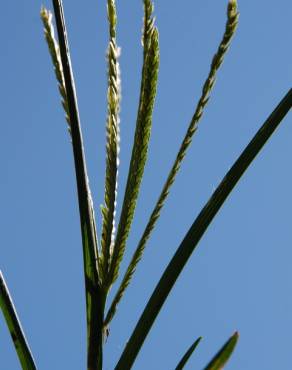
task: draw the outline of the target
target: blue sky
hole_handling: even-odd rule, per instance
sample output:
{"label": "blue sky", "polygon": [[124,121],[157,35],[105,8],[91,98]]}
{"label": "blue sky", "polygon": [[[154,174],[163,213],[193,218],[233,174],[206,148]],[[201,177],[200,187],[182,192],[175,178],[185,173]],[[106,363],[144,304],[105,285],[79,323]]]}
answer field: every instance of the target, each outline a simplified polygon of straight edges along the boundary
{"label": "blue sky", "polygon": [[[29,0],[25,2],[6,2],[2,3],[0,91],[2,131],[0,137],[0,213],[1,231],[0,267],[6,278],[37,362],[40,369],[85,369],[85,309],[80,230],[71,147],[39,16],[41,2]],[[173,369],[181,355],[196,337],[204,336],[187,369],[201,369],[224,342],[237,329],[240,333],[239,345],[227,369],[240,370],[289,370],[292,337],[291,242],[292,178],[290,172],[292,116],[290,112],[225,204],[193,255],[166,303],[135,364],[134,369]],[[143,260],[111,326],[111,334],[105,347],[105,370],[113,368],[142,310],[163,270],[199,211],[246,144],[291,86],[292,69],[291,22],[292,3],[287,0],[272,1],[239,1],[240,19],[238,31],[218,77],[210,102],[155,231],[149,243]],[[163,184],[192,115],[213,55],[223,34],[227,0],[170,2],[155,0],[155,10],[160,36],[161,61],[158,90],[148,162],[126,255],[124,269],[139,239]],[[64,4],[79,102],[91,187],[99,220],[99,206],[102,202],[105,162],[106,69],[105,56],[107,44],[106,1],[74,1],[64,0]],[[141,47],[142,1],[118,1],[118,42],[121,47],[122,93],[121,132],[121,161],[119,179],[119,207],[124,190],[137,108],[142,51]],[[18,361],[3,319],[0,314],[1,369],[19,369]],[[51,7],[50,1],[45,1],[44,5]]]}

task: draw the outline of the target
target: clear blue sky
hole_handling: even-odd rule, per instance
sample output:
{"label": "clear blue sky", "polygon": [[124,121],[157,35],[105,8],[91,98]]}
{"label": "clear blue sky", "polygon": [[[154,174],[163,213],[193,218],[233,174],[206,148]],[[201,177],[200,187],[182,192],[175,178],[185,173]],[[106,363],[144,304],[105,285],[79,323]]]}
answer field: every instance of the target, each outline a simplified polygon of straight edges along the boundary
{"label": "clear blue sky", "polygon": [[[0,223],[0,267],[5,275],[40,370],[85,369],[85,309],[80,232],[71,147],[39,16],[41,1],[4,1],[1,8],[0,96],[1,104],[0,166]],[[196,337],[203,336],[203,340],[186,369],[201,369],[228,337],[237,329],[240,333],[239,344],[227,370],[291,370],[292,316],[291,229],[292,189],[291,163],[292,111],[245,175],[202,240],[166,303],[133,369],[173,370],[179,357]],[[158,279],[198,212],[245,145],[291,86],[292,75],[291,0],[265,1],[240,0],[240,22],[238,31],[218,77],[212,97],[190,150],[139,268],[111,327],[111,333],[105,351],[105,369],[112,369]],[[224,30],[227,0],[181,1],[156,0],[155,7],[160,36],[161,62],[158,93],[148,163],[126,257],[127,262],[141,234],[190,120],[212,57]],[[77,87],[91,186],[99,221],[99,205],[103,200],[105,157],[106,78],[105,52],[107,44],[106,1],[89,0],[85,2],[64,0],[65,10]],[[120,207],[127,172],[137,107],[141,61],[142,1],[118,1],[118,43],[122,47],[121,64],[122,73],[121,160],[119,181]],[[3,319],[0,314],[0,368],[4,370],[19,369],[18,361]],[[50,1],[45,1],[44,5],[51,7]]]}

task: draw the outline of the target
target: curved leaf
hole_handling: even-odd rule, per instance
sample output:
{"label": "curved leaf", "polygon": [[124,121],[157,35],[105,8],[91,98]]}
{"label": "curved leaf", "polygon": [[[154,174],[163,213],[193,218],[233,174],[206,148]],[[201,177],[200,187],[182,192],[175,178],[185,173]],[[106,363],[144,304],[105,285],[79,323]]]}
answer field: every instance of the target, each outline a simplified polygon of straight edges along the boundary
{"label": "curved leaf", "polygon": [[175,254],[168,265],[150,298],[125,348],[115,369],[118,370],[126,370],[130,369],[163,304],[164,304],[177,279],[206,230],[240,178],[273,133],[292,106],[292,88],[289,91],[266,121],[258,131],[228,172],[199,214],[182,241]]}
{"label": "curved leaf", "polygon": [[15,308],[7,286],[4,278],[0,270],[0,306],[7,324],[14,345],[20,362],[23,369],[28,370],[35,370],[37,369],[31,352],[24,333],[20,322]]}
{"label": "curved leaf", "polygon": [[87,324],[88,364],[88,368],[92,370],[101,368],[102,364],[102,343],[103,339],[102,330],[105,298],[100,286],[100,277],[97,264],[99,260],[93,205],[88,179],[79,114],[73,74],[72,69],[63,9],[62,0],[53,0],[54,11],[57,29],[64,80],[67,97],[73,150],[79,205],[80,220],[82,237],[85,280],[86,298]]}
{"label": "curved leaf", "polygon": [[239,336],[237,332],[235,332],[232,337],[228,340],[220,350],[214,357],[211,361],[204,369],[205,370],[222,370],[225,365],[229,359],[233,352],[237,343],[238,339]]}
{"label": "curved leaf", "polygon": [[175,369],[176,370],[182,370],[191,356],[194,351],[198,345],[202,338],[203,337],[199,337],[189,348],[180,361]]}

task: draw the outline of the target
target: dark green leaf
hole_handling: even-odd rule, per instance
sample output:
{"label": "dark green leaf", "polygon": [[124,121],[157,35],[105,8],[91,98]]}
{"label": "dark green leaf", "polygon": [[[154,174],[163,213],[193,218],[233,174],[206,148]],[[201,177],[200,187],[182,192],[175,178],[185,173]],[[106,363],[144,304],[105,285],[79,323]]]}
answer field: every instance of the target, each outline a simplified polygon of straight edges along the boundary
{"label": "dark green leaf", "polygon": [[63,9],[62,0],[53,0],[54,11],[58,35],[61,59],[68,105],[75,169],[76,176],[82,237],[85,279],[86,295],[87,320],[88,366],[91,369],[99,369],[102,365],[102,334],[103,314],[105,302],[105,298],[103,293],[100,288],[100,284],[99,273],[97,264],[99,260],[93,206],[90,190],[89,188],[80,121],[79,116],[75,86],[72,70]]}
{"label": "dark green leaf", "polygon": [[199,337],[189,348],[182,358],[179,363],[175,369],[176,370],[182,370],[191,356],[194,351],[198,345],[202,338],[203,337]]}
{"label": "dark green leaf", "polygon": [[[36,370],[36,366],[24,333],[20,322],[15,308],[7,286],[4,278],[0,270],[0,306],[6,321],[12,339],[20,362],[23,369],[28,370]],[[7,366],[4,367],[7,368]]]}
{"label": "dark green leaf", "polygon": [[136,357],[162,306],[165,302],[169,293],[173,287],[177,279],[206,230],[240,178],[278,126],[290,109],[292,105],[292,88],[282,100],[266,121],[258,131],[228,172],[197,217],[182,241],[175,254],[165,270],[146,306],[126,346],[116,367],[116,370],[126,370],[130,369],[134,362]]}

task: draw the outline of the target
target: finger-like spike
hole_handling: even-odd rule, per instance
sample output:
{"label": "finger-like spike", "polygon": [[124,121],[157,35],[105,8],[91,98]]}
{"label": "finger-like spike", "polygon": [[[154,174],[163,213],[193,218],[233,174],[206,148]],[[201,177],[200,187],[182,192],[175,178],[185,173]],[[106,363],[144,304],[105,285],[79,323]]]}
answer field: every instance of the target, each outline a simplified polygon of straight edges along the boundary
{"label": "finger-like spike", "polygon": [[121,95],[120,92],[120,75],[118,58],[120,54],[120,50],[117,46],[116,39],[116,24],[117,20],[115,2],[114,0],[108,0],[107,6],[108,12],[109,29],[110,39],[107,53],[108,65],[108,104],[107,127],[106,162],[105,194],[104,198],[105,204],[103,208],[103,214],[102,237],[101,243],[102,249],[102,262],[103,281],[108,273],[108,269],[112,247],[114,241],[116,200],[117,194],[117,185],[118,167],[119,161],[118,157],[119,151],[119,116]]}
{"label": "finger-like spike", "polygon": [[[170,191],[172,185],[181,166],[181,164],[192,141],[193,136],[197,128],[205,107],[209,99],[212,88],[214,86],[216,74],[222,62],[236,28],[238,19],[238,15],[235,0],[228,3],[227,14],[227,20],[224,34],[222,40],[212,61],[209,74],[202,88],[202,93],[193,116],[169,174],[156,204],[154,208],[141,238],[128,266],[125,274],[110,307],[106,317],[106,323],[107,325],[112,318],[116,310],[117,306],[127,287],[135,270],[137,265],[141,258],[148,240],[155,226],[160,214],[162,208]],[[144,46],[149,41],[147,38],[147,30],[144,29]],[[146,12],[150,9],[149,5],[150,1],[144,1]],[[124,242],[122,238],[119,245],[123,245]],[[117,271],[114,276],[114,279],[117,275]],[[153,32],[157,32],[154,28]],[[158,37],[154,36],[154,40]],[[147,24],[147,23],[144,19],[144,23]],[[119,253],[122,255],[123,251]]]}
{"label": "finger-like spike", "polygon": [[52,21],[52,13],[48,10],[46,8],[42,7],[40,15],[44,26],[45,39],[46,39],[49,51],[54,67],[56,78],[58,82],[58,87],[62,98],[61,102],[64,110],[67,122],[69,126],[69,134],[70,132],[70,117],[68,105],[68,100],[65,85],[62,65],[61,60],[60,51],[58,43],[55,38],[54,27]]}

